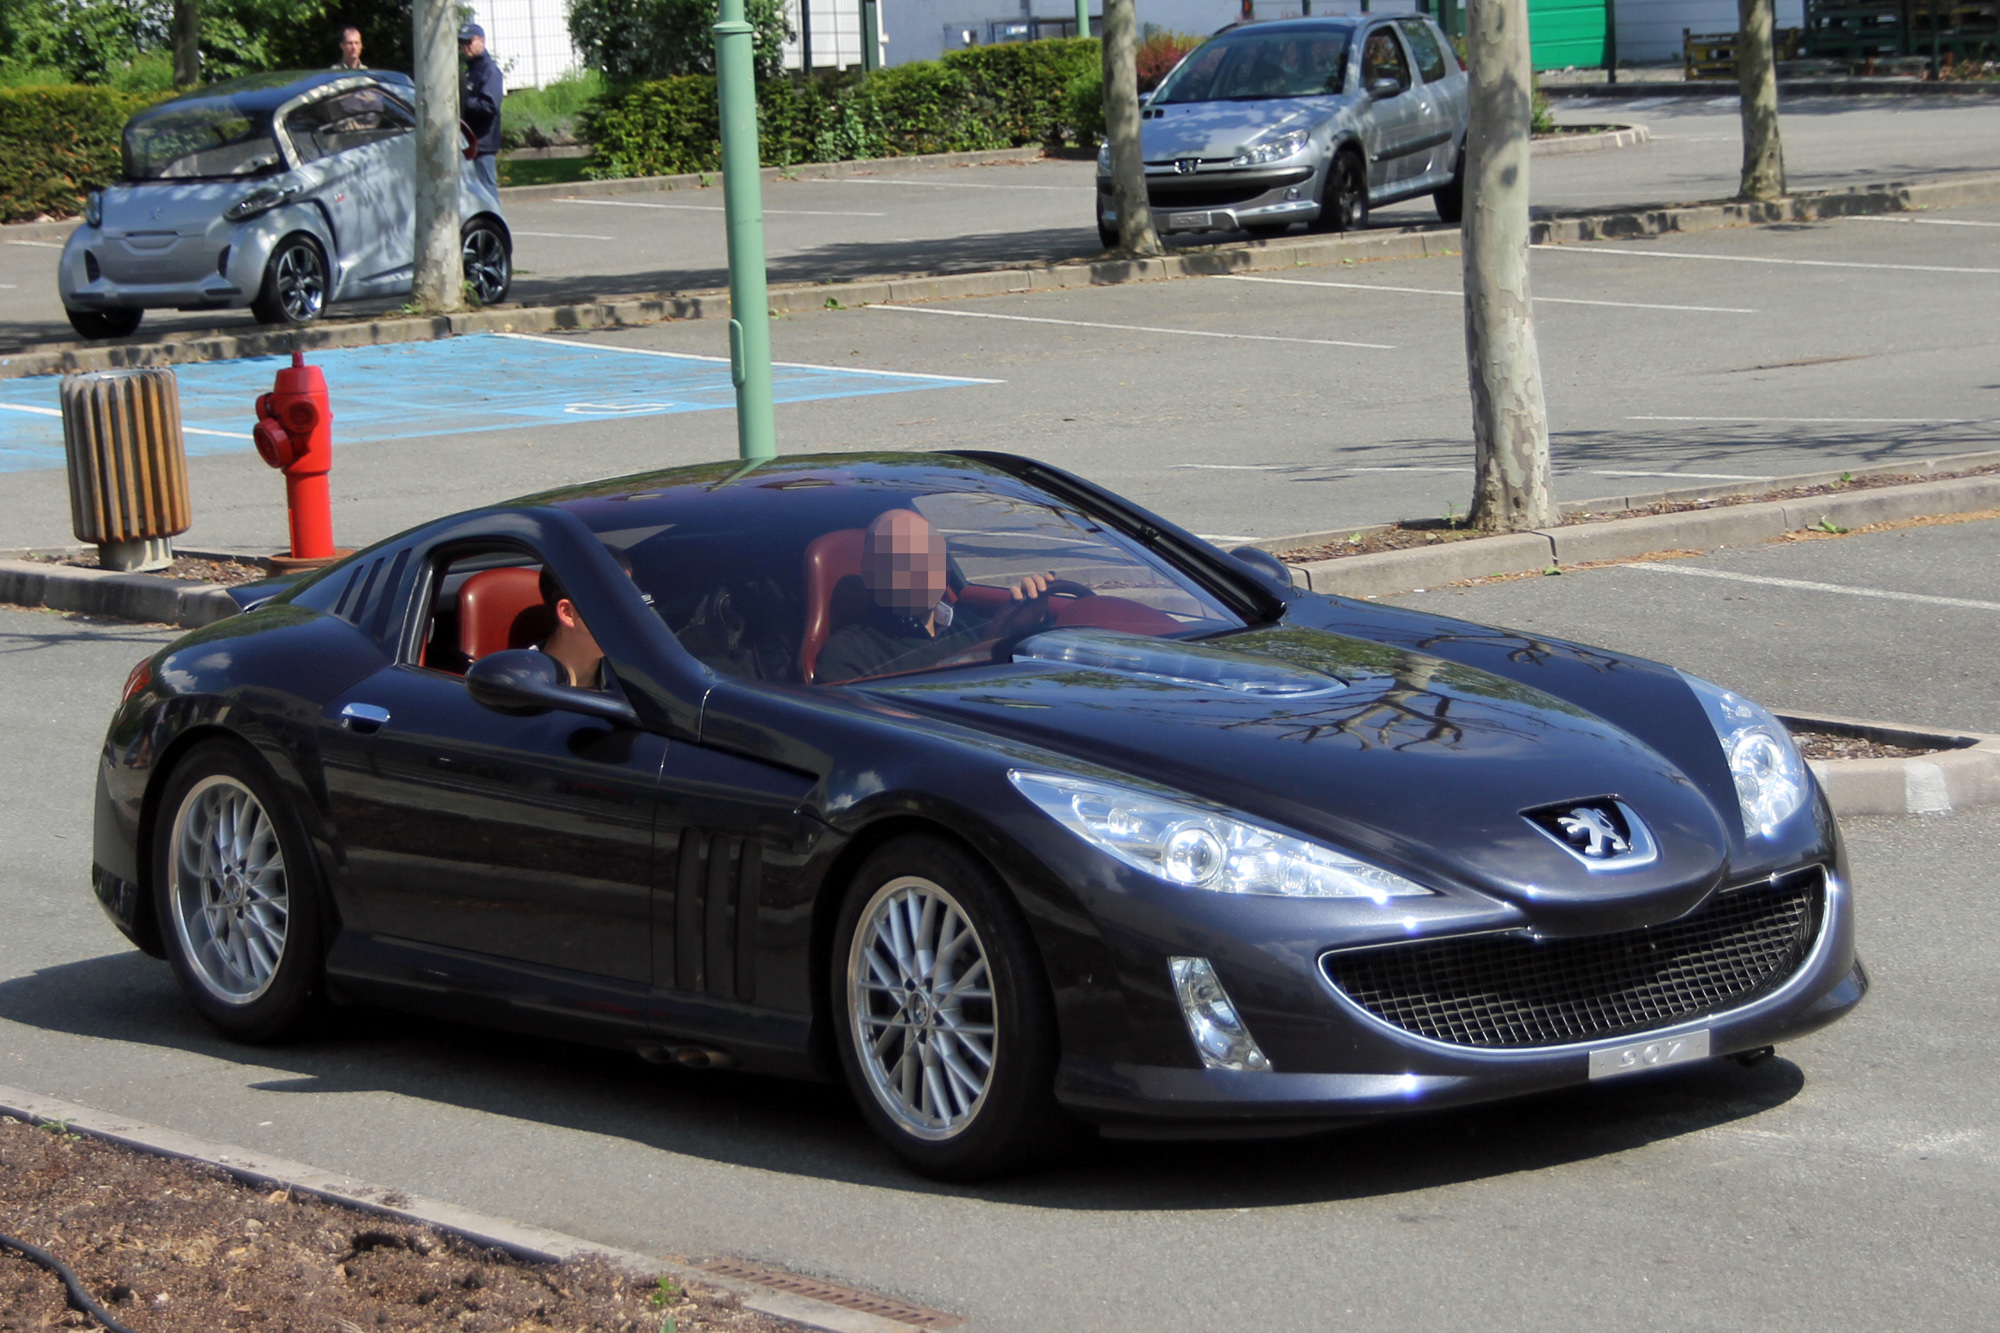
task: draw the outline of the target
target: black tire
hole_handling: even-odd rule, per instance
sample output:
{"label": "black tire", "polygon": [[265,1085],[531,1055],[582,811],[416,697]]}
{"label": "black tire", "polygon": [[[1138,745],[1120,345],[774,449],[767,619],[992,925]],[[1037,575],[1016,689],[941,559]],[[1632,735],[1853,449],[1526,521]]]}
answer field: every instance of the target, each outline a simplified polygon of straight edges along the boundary
{"label": "black tire", "polygon": [[1465,154],[1462,148],[1457,159],[1452,179],[1448,185],[1434,193],[1433,201],[1441,221],[1452,224],[1461,223],[1463,210],[1465,163]]}
{"label": "black tire", "polygon": [[[1038,952],[1018,909],[992,872],[969,853],[940,838],[916,835],[886,843],[870,857],[852,881],[838,921],[829,968],[833,1021],[842,1067],[856,1102],[871,1126],[910,1167],[938,1179],[966,1181],[1022,1170],[1049,1159],[1074,1141],[1081,1129],[1058,1108],[1051,1089],[1059,1053],[1052,995]],[[876,932],[896,912],[908,917],[924,901],[933,905],[941,949],[924,977],[913,977],[895,962],[891,935]],[[984,1084],[968,1102],[969,1080],[954,1077],[954,1069],[982,1073],[977,1055],[982,1027],[986,1028]],[[982,999],[971,959],[982,957],[988,985]],[[900,1045],[876,1048],[893,1029],[901,1032]],[[953,908],[971,936],[952,934]],[[856,1028],[877,1023],[871,1038],[858,1040]],[[915,1071],[914,1105],[906,1071]],[[856,984],[861,977],[875,977],[872,987]]]}
{"label": "black tire", "polygon": [[1314,224],[1315,230],[1330,232],[1361,231],[1367,227],[1369,210],[1365,165],[1357,152],[1348,148],[1337,154],[1329,165],[1322,191],[1320,213]]}
{"label": "black tire", "polygon": [[489,217],[473,218],[463,227],[461,249],[464,281],[468,284],[469,294],[480,306],[491,306],[505,301],[512,284],[511,246],[503,229]]}
{"label": "black tire", "polygon": [[1103,248],[1108,251],[1117,249],[1120,243],[1120,235],[1117,227],[1109,225],[1100,218],[1097,224],[1097,231]]}
{"label": "black tire", "polygon": [[143,317],[143,310],[136,308],[120,308],[97,310],[79,310],[66,308],[66,314],[76,332],[85,339],[103,339],[129,336],[137,330]]}
{"label": "black tire", "polygon": [[297,327],[311,323],[324,312],[330,292],[330,277],[324,253],[313,238],[303,233],[294,233],[281,240],[270,255],[257,297],[250,304],[254,315],[262,323]]}
{"label": "black tire", "polygon": [[299,1027],[315,1012],[322,992],[322,915],[309,843],[287,798],[259,762],[234,744],[211,740],[190,751],[172,773],[158,807],[151,847],[154,903],[163,942],[183,992],[201,1015],[231,1038],[252,1043],[274,1040]]}

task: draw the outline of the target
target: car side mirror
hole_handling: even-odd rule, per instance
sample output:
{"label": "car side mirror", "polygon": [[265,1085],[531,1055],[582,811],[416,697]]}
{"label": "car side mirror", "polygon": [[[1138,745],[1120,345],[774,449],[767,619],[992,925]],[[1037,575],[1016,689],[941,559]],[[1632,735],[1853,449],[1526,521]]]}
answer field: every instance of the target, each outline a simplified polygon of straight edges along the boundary
{"label": "car side mirror", "polygon": [[1396,78],[1384,76],[1375,79],[1369,83],[1367,91],[1372,100],[1383,100],[1400,95],[1404,90],[1403,84]]}
{"label": "car side mirror", "polygon": [[1288,588],[1295,586],[1290,567],[1272,553],[1257,547],[1246,545],[1232,549],[1229,554],[1238,562]]}
{"label": "car side mirror", "polygon": [[480,705],[497,712],[526,717],[553,710],[585,715],[621,726],[637,727],[640,723],[635,709],[621,694],[572,686],[562,682],[560,665],[550,656],[534,649],[497,651],[479,659],[467,670],[465,678],[470,696]]}

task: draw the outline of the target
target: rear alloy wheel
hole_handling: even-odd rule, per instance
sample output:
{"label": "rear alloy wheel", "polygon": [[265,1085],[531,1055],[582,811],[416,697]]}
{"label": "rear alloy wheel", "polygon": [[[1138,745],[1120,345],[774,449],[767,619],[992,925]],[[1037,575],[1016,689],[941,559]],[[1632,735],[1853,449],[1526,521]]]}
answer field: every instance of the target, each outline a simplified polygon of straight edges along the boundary
{"label": "rear alloy wheel", "polygon": [[296,233],[284,238],[274,250],[267,264],[261,288],[251,307],[256,318],[262,323],[298,326],[310,323],[323,314],[330,286],[326,261],[318,244],[309,236]]}
{"label": "rear alloy wheel", "polygon": [[152,851],[155,904],[165,943],[183,991],[204,1017],[231,1036],[248,1041],[265,1041],[296,1025],[314,1005],[319,979],[319,919],[305,842],[280,791],[254,760],[234,746],[213,742],[193,750],[173,773],[159,808]]}
{"label": "rear alloy wheel", "polygon": [[916,836],[889,843],[872,856],[856,877],[841,916],[832,979],[841,1060],[856,1099],[872,1127],[913,1167],[935,1178],[969,1180],[1025,1168],[1059,1145],[1075,1130],[1055,1105],[1052,1090],[1056,1051],[1053,1005],[1034,945],[1012,901],[985,866],[942,839]]}
{"label": "rear alloy wheel", "polygon": [[1350,232],[1366,229],[1368,220],[1368,202],[1365,170],[1358,155],[1349,149],[1336,155],[1329,166],[1321,200],[1321,210],[1315,226],[1319,231]]}
{"label": "rear alloy wheel", "polygon": [[79,310],[66,308],[66,314],[77,334],[87,339],[115,338],[129,336],[137,330],[143,317],[143,310],[135,308],[118,308],[98,310]]}
{"label": "rear alloy wheel", "polygon": [[481,217],[469,222],[462,233],[463,276],[473,299],[481,306],[495,305],[505,300],[510,289],[512,274],[510,249],[505,235],[491,219]]}

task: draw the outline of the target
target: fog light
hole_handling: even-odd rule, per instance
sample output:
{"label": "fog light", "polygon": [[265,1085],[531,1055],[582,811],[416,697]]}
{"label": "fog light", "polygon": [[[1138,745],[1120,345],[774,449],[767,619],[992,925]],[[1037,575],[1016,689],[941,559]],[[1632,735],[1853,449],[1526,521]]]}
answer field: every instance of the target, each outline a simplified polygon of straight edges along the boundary
{"label": "fog light", "polygon": [[1272,1065],[1247,1030],[1207,959],[1195,957],[1172,957],[1169,961],[1175,992],[1197,1052],[1206,1068],[1271,1073]]}
{"label": "fog light", "polygon": [[1285,201],[1297,201],[1301,196],[1299,187],[1291,187],[1286,189],[1283,197]]}

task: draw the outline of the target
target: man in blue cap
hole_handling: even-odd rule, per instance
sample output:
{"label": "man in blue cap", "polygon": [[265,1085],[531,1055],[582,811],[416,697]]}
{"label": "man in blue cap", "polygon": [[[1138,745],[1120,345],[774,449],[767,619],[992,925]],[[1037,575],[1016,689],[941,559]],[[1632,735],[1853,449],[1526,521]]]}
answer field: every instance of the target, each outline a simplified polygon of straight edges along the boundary
{"label": "man in blue cap", "polygon": [[490,188],[497,190],[497,154],[500,148],[501,124],[501,107],[504,95],[504,78],[498,65],[487,51],[483,26],[468,22],[460,29],[459,40],[465,61],[461,89],[461,117],[475,137],[477,155],[474,161],[476,173]]}

